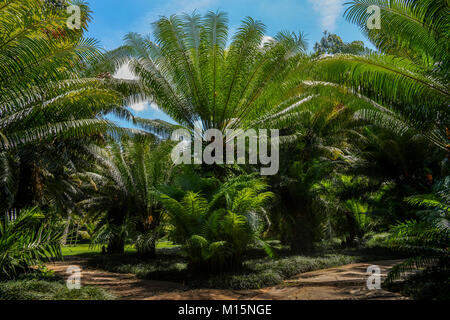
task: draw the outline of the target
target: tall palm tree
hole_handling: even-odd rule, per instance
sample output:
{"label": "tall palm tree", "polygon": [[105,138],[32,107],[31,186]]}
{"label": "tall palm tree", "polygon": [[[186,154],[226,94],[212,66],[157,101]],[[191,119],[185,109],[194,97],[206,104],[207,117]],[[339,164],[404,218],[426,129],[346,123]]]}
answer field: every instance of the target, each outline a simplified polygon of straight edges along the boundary
{"label": "tall palm tree", "polygon": [[124,137],[120,144],[112,142],[104,149],[91,146],[87,150],[98,163],[92,170],[77,175],[82,181],[81,189],[87,194],[87,198],[77,204],[80,208],[96,215],[103,214],[103,218],[97,228],[96,238],[98,243],[107,242],[109,253],[123,253],[125,241],[129,239],[134,240],[138,253],[142,255],[153,255],[158,237],[163,217],[162,206],[154,194],[159,187],[170,182],[171,177],[172,165],[170,158],[171,143],[159,143],[137,136],[132,139]]}
{"label": "tall palm tree", "polygon": [[[279,32],[273,41],[264,42],[265,24],[249,17],[243,20],[242,24],[234,36],[229,36],[227,14],[220,12],[216,13],[210,12],[204,16],[194,13],[190,15],[175,15],[161,18],[153,24],[153,37],[130,33],[125,38],[125,49],[129,50],[129,55],[121,58],[119,62],[127,62],[131,70],[137,77],[145,93],[163,111],[180,125],[194,133],[196,127],[202,135],[204,130],[215,128],[225,133],[226,129],[246,128],[251,127],[255,120],[263,119],[265,115],[288,108],[303,98],[295,89],[298,82],[293,81],[292,70],[304,54],[306,43],[303,35],[286,32]],[[136,119],[136,123],[147,129],[157,133],[170,132],[174,126],[160,120]]]}
{"label": "tall palm tree", "polygon": [[278,175],[271,177],[273,189],[279,196],[280,202],[278,208],[282,214],[281,227],[283,234],[283,240],[290,244],[292,251],[302,253],[314,251],[313,243],[317,235],[319,218],[315,204],[318,198],[318,193],[315,186],[338,168],[346,166],[354,161],[353,150],[353,143],[362,137],[357,128],[365,125],[355,115],[358,109],[368,105],[348,95],[338,94],[332,89],[329,97],[323,96],[305,103],[301,109],[289,116],[282,117],[270,124],[283,128],[281,142],[280,171]]}
{"label": "tall palm tree", "polygon": [[[450,150],[449,136],[450,116],[449,107],[450,97],[448,68],[450,64],[449,55],[449,38],[450,18],[448,14],[450,7],[449,1],[442,0],[354,0],[348,3],[348,7],[345,15],[348,21],[355,23],[376,47],[380,53],[363,56],[347,55],[337,55],[317,58],[313,72],[313,78],[330,84],[339,85],[378,104],[379,109],[364,113],[363,117],[379,125],[395,129],[398,135],[412,130],[423,134],[432,142],[443,150]],[[371,16],[369,6],[379,6],[381,13],[381,29],[367,29],[367,22]]]}
{"label": "tall palm tree", "polygon": [[[70,1],[60,1],[56,6],[54,2],[39,0],[0,0],[0,7],[0,157],[0,188],[2,189],[0,210],[13,206],[23,206],[16,203],[15,194],[27,195],[29,190],[40,189],[42,151],[50,146],[55,146],[54,154],[59,154],[63,142],[67,150],[82,137],[87,144],[89,139],[102,140],[102,133],[119,131],[114,125],[103,117],[111,112],[128,119],[132,115],[123,107],[138,96],[132,88],[133,84],[113,79],[100,79],[94,72],[93,66],[100,64],[104,59],[95,40],[83,38],[83,33],[90,19],[88,6],[83,1],[71,1],[80,6],[82,15],[81,29],[70,30],[66,23],[68,16],[63,6]],[[67,162],[68,152],[61,154],[60,163]],[[21,201],[25,206],[30,205],[33,196]]]}

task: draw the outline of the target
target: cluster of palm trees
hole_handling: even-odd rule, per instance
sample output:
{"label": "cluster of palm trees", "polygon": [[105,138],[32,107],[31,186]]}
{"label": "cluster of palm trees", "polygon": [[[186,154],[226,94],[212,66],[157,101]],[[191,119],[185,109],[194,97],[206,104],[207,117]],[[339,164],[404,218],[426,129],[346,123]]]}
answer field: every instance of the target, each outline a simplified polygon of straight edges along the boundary
{"label": "cluster of palm trees", "polygon": [[[73,213],[85,214],[98,222],[92,242],[107,245],[107,253],[122,253],[127,241],[132,241],[142,256],[153,256],[157,239],[166,232],[182,246],[194,268],[218,271],[239,266],[246,248],[255,242],[270,250],[261,238],[263,232],[280,235],[296,252],[312,251],[325,220],[330,232],[332,215],[324,217],[316,212],[340,211],[350,227],[355,225],[355,202],[363,201],[364,193],[349,189],[363,189],[370,195],[388,183],[420,185],[421,175],[431,174],[422,167],[426,161],[411,164],[406,153],[423,144],[442,161],[443,177],[450,157],[448,66],[449,4],[444,0],[352,0],[345,11],[347,19],[359,26],[378,51],[329,55],[308,54],[304,34],[280,32],[270,41],[263,41],[266,29],[262,22],[246,17],[234,35],[229,34],[227,14],[210,12],[203,16],[197,13],[163,17],[154,23],[152,36],[129,33],[123,46],[110,52],[103,52],[95,40],[83,38],[83,33],[90,19],[89,6],[82,1],[57,2],[40,0],[0,0],[0,211],[38,206],[65,219]],[[177,128],[186,128],[193,136],[212,128],[220,130],[226,135],[229,129],[280,129],[282,169],[279,174],[264,181],[250,175],[256,169],[252,166],[174,167],[170,160],[171,143],[164,140]],[[160,120],[135,117],[126,107],[137,101],[151,101],[175,121],[176,125]],[[69,30],[64,4],[79,4],[82,14],[82,29]],[[369,30],[365,27],[370,5],[381,7],[382,29]],[[111,113],[131,121],[143,130],[119,128],[105,117]],[[126,63],[137,80],[119,80],[110,75]],[[343,181],[350,171],[356,179],[330,194],[330,185]],[[328,205],[327,210],[319,210],[329,199],[351,201],[351,205]],[[344,231],[350,244],[358,234],[353,226]],[[274,207],[268,215],[268,199],[274,197]]]}

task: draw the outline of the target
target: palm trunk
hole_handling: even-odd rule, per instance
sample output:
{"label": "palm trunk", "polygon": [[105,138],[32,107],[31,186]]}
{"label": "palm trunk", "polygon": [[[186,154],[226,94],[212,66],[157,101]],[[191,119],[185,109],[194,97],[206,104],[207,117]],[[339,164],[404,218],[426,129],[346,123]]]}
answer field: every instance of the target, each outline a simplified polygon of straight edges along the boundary
{"label": "palm trunk", "polygon": [[106,250],[108,254],[122,254],[124,253],[125,241],[122,236],[118,236],[113,238],[108,242],[107,248]]}
{"label": "palm trunk", "polygon": [[296,215],[293,226],[292,234],[290,240],[291,252],[299,254],[306,254],[314,252],[314,241],[315,239],[314,228],[311,223],[312,218],[309,213],[300,213]]}
{"label": "palm trunk", "polygon": [[293,197],[287,189],[282,192],[282,199],[290,216],[292,217],[288,226],[288,234],[286,239],[291,248],[291,252],[299,254],[310,253],[314,252],[314,244],[316,227],[316,219],[312,211],[312,202],[305,198],[301,199],[297,197]]}
{"label": "palm trunk", "polygon": [[79,228],[80,226],[78,222],[77,225],[75,237],[75,245],[77,245],[78,237]]}
{"label": "palm trunk", "polygon": [[69,231],[70,224],[71,222],[72,216],[70,213],[67,220],[67,223],[65,227],[61,241],[62,245],[67,245],[67,239]]}

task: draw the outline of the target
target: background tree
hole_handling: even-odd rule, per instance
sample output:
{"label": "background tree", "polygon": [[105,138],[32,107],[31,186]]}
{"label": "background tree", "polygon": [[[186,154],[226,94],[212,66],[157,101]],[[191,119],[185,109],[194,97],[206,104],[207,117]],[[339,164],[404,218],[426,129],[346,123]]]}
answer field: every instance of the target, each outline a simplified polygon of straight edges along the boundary
{"label": "background tree", "polygon": [[[314,79],[337,84],[378,103],[382,108],[364,114],[365,118],[380,126],[396,129],[397,134],[401,135],[410,128],[427,137],[428,140],[447,152],[449,144],[448,129],[450,121],[449,111],[448,68],[449,64],[448,53],[449,17],[446,13],[449,9],[448,1],[413,0],[391,1],[375,0],[371,1],[355,0],[350,2],[345,15],[347,20],[360,26],[363,32],[381,53],[366,56],[344,55],[336,55],[318,59],[315,64]],[[367,30],[366,22],[369,17],[367,10],[372,4],[381,8],[382,29]]]}
{"label": "background tree", "polygon": [[372,107],[367,102],[341,91],[325,86],[317,90],[315,99],[310,99],[299,105],[291,112],[265,122],[264,125],[281,129],[280,166],[280,172],[270,179],[273,190],[279,197],[279,204],[276,208],[277,214],[282,214],[277,219],[276,225],[280,228],[279,232],[294,252],[310,252],[314,250],[314,241],[318,240],[320,233],[319,227],[323,217],[319,214],[320,210],[318,206],[320,191],[317,187],[321,182],[334,172],[342,170],[354,160],[354,144],[361,140],[361,129],[367,124],[355,116],[358,110]]}
{"label": "background tree", "polygon": [[360,41],[354,41],[349,43],[345,43],[338,35],[327,32],[329,31],[324,31],[324,35],[319,42],[314,45],[314,51],[316,55],[329,54],[347,54],[360,55],[369,54],[373,52],[369,48],[365,47],[364,42]]}
{"label": "background tree", "polygon": [[58,227],[50,221],[36,208],[22,211],[17,219],[0,221],[0,278],[1,280],[14,278],[21,273],[31,271],[32,267],[39,266],[53,258],[61,258],[60,237],[61,233]]}

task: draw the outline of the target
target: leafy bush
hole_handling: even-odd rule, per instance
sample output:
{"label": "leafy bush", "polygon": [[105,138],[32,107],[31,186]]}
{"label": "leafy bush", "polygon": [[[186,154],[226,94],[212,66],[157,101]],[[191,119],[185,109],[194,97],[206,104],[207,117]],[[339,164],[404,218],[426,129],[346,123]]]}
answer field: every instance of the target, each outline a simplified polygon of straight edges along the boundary
{"label": "leafy bush", "polygon": [[364,245],[369,248],[380,247],[385,247],[389,246],[390,233],[386,232],[382,233],[371,233],[366,235],[364,239]]}
{"label": "leafy bush", "polygon": [[39,265],[53,257],[58,258],[62,257],[60,245],[62,232],[45,220],[45,216],[35,208],[34,209],[22,210],[16,220],[12,221],[5,220],[3,223],[0,219],[0,279],[11,279],[21,272],[25,272],[33,266]]}
{"label": "leafy bush", "polygon": [[[409,282],[419,283],[421,278],[430,284],[423,286],[422,285],[416,286],[415,296],[427,296],[427,294],[417,291],[418,287],[427,288],[438,287],[442,286],[442,278],[447,280],[443,282],[447,284],[450,277],[450,257],[449,253],[450,243],[450,175],[435,184],[433,194],[427,195],[414,196],[406,199],[408,203],[426,208],[418,212],[421,217],[420,221],[408,221],[399,224],[392,229],[392,236],[390,240],[391,247],[409,251],[412,257],[393,268],[386,279],[385,284],[388,287],[394,284],[395,281],[413,275],[417,276]],[[438,299],[443,298],[436,295],[434,297]],[[439,279],[436,283],[432,284],[435,279]]]}
{"label": "leafy bush", "polygon": [[430,268],[420,273],[411,276],[404,281],[386,284],[387,290],[399,292],[403,295],[408,296],[416,300],[439,300],[446,301],[450,300],[450,276],[449,271]]}
{"label": "leafy bush", "polygon": [[224,184],[208,199],[198,193],[188,191],[178,198],[174,195],[161,194],[160,199],[168,214],[172,225],[171,236],[174,242],[182,244],[183,253],[188,257],[190,267],[196,271],[221,272],[228,270],[239,269],[242,265],[242,257],[249,244],[257,242],[263,244],[268,253],[271,253],[270,248],[260,239],[262,214],[264,213],[263,207],[272,196],[272,192],[262,192],[267,188],[267,184],[262,180],[251,176],[241,176],[231,180]]}
{"label": "leafy bush", "polygon": [[123,253],[127,243],[132,242],[139,254],[150,256],[154,254],[156,242],[161,233],[163,220],[162,207],[153,194],[159,185],[168,183],[172,170],[169,156],[173,145],[169,142],[155,142],[153,137],[136,136],[132,138],[122,137],[120,143],[110,143],[110,148],[106,149],[92,147],[88,150],[99,162],[99,166],[94,167],[94,171],[81,173],[79,177],[82,182],[81,187],[88,197],[77,204],[84,210],[91,213],[95,217],[100,218],[94,230],[91,240],[93,244],[101,245],[107,244],[107,254]]}

